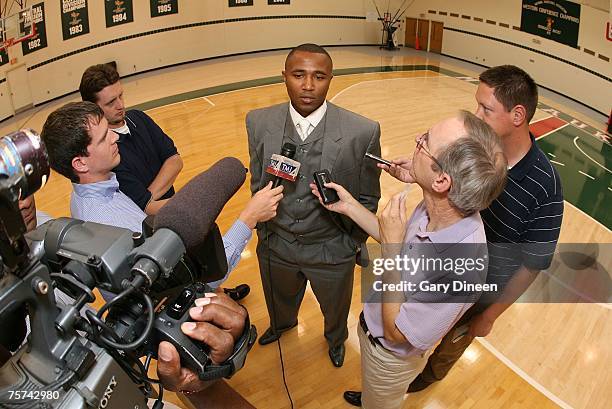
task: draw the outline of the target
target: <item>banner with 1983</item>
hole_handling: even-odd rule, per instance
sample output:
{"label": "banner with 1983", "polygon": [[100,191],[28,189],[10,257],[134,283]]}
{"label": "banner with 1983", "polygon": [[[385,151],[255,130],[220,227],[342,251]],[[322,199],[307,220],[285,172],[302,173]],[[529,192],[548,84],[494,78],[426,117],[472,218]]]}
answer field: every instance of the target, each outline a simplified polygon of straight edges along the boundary
{"label": "banner with 1983", "polygon": [[89,33],[88,7],[87,0],[60,0],[61,6],[61,15],[63,39],[66,40],[85,34]]}

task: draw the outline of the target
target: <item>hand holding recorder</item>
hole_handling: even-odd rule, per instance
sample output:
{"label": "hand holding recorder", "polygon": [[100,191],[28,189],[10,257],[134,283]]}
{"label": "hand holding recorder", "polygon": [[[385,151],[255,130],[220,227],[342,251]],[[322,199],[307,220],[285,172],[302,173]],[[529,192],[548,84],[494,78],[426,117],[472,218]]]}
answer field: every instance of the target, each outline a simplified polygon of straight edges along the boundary
{"label": "hand holding recorder", "polygon": [[328,210],[342,214],[349,215],[350,207],[356,205],[360,205],[359,203],[344,187],[333,182],[324,183],[325,190],[331,190],[336,192],[339,200],[333,203],[328,204],[324,203],[322,196],[317,186],[314,182],[310,183],[311,192],[318,198],[320,203]]}
{"label": "hand holding recorder", "polygon": [[377,162],[377,167],[385,171],[395,178],[403,182],[408,183],[415,183],[413,176],[409,173],[412,168],[412,159],[406,158],[404,157],[395,159],[391,161],[386,160],[382,158],[376,156],[368,152],[365,156]]}

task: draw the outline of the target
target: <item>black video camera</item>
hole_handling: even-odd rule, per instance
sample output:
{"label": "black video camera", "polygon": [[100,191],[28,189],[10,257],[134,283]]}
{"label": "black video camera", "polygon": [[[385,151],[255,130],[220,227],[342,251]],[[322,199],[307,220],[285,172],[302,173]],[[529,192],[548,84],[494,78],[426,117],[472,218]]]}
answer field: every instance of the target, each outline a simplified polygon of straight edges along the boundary
{"label": "black video camera", "polygon": [[[189,309],[197,298],[212,290],[204,283],[223,277],[227,268],[225,260],[193,260],[186,255],[185,245],[173,230],[163,228],[149,234],[136,234],[126,229],[66,218],[52,220],[27,235],[18,205],[19,198],[27,197],[43,186],[49,176],[48,158],[42,140],[32,130],[22,130],[0,138],[0,346],[12,352],[0,370],[0,408],[105,408],[146,407],[147,399],[155,395],[147,370],[151,358],[156,358],[159,341],[172,342],[179,352],[183,366],[193,369],[203,381],[231,376],[244,365],[246,357],[256,338],[256,331],[247,318],[242,336],[236,343],[233,355],[224,363],[216,364],[211,361],[207,346],[184,335],[179,326],[189,319]],[[224,254],[220,234],[215,224],[204,241],[202,255]],[[94,301],[93,288],[105,291],[107,302],[98,312],[86,305]],[[162,407],[163,388],[160,384],[156,407]],[[24,343],[26,321],[31,329]]]}

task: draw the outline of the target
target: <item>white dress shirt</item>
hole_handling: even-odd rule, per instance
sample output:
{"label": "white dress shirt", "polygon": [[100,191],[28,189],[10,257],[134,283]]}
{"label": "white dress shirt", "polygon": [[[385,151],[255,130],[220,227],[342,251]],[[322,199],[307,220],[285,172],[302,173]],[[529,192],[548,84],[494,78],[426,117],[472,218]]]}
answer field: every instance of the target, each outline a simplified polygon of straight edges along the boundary
{"label": "white dress shirt", "polygon": [[323,118],[326,112],[327,108],[327,103],[325,100],[322,105],[305,118],[300,115],[295,109],[289,101],[289,110],[292,121],[296,129],[298,134],[301,138],[303,142],[312,131],[313,131]]}

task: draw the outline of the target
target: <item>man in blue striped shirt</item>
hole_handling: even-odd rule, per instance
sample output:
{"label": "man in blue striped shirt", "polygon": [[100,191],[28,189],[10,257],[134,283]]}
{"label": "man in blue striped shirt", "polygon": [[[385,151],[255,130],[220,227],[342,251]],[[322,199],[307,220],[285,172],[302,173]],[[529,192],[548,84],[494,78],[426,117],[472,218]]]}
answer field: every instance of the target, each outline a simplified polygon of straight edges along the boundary
{"label": "man in blue striped shirt", "polygon": [[[71,198],[71,216],[78,219],[125,228],[139,233],[142,229],[142,223],[146,216],[145,212],[120,190],[116,177],[112,170],[120,163],[120,156],[117,146],[118,135],[112,132],[101,108],[92,102],[68,103],[50,114],[44,125],[41,135],[46,145],[52,168],[72,181],[73,191]],[[282,186],[272,190],[270,184],[255,195],[223,238],[228,266],[228,273],[238,264],[241,254],[251,237],[251,232],[257,222],[265,221],[275,216],[277,204],[282,197]],[[222,280],[210,284],[213,288],[219,285],[227,278],[227,274]]]}
{"label": "man in blue striped shirt", "polygon": [[[550,266],[560,231],[563,214],[563,195],[561,183],[558,173],[544,153],[538,146],[529,130],[529,122],[533,118],[538,102],[537,84],[526,72],[516,66],[504,65],[488,69],[481,74],[476,96],[477,106],[476,115],[490,125],[501,138],[503,150],[509,165],[507,181],[504,191],[489,207],[481,212],[487,238],[490,258],[487,283],[498,284],[498,292],[484,297],[462,317],[447,334],[430,357],[424,370],[410,385],[408,392],[420,391],[437,381],[443,379],[475,337],[483,337],[489,334],[497,318],[524,293],[540,272]],[[382,167],[399,180],[405,180],[412,165],[409,159],[397,159],[391,168]]]}

